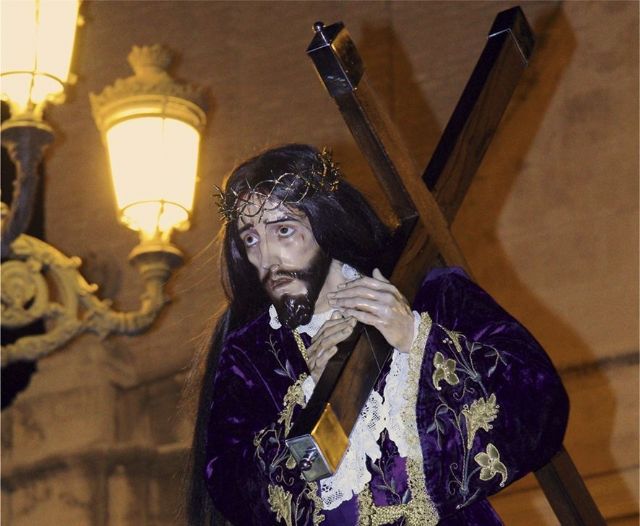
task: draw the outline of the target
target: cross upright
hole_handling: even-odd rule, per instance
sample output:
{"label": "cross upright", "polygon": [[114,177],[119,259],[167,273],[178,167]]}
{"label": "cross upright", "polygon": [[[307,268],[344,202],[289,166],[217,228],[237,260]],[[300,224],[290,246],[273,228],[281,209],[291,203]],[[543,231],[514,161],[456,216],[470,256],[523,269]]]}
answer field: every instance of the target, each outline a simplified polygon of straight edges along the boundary
{"label": "cross upright", "polygon": [[[383,271],[392,275],[392,281],[407,298],[412,298],[425,270],[442,263],[449,266],[459,266],[471,273],[451,231],[450,227],[533,51],[534,36],[521,9],[516,7],[497,14],[490,31],[486,45],[424,173],[418,170],[395,125],[387,115],[366,78],[364,65],[354,43],[342,23],[325,26],[319,21],[314,25],[315,35],[307,50],[326,89],[336,102],[347,125],[384,191],[397,218],[392,249]],[[309,480],[321,478],[334,471],[348,443],[348,436],[390,351],[378,331],[359,326],[350,339],[338,346],[338,352],[329,362],[310,400],[294,425],[288,445]],[[604,521],[565,449],[535,474],[562,525],[601,525]]]}

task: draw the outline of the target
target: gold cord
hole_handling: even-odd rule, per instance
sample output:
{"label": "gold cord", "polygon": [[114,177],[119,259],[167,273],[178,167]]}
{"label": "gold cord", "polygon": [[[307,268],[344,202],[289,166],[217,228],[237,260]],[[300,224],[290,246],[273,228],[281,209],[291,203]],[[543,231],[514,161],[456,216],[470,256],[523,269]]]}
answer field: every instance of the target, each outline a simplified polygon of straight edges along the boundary
{"label": "gold cord", "polygon": [[305,361],[308,361],[309,359],[305,345],[300,334],[297,329],[294,329],[293,332],[294,338],[298,347],[299,350],[303,357]]}

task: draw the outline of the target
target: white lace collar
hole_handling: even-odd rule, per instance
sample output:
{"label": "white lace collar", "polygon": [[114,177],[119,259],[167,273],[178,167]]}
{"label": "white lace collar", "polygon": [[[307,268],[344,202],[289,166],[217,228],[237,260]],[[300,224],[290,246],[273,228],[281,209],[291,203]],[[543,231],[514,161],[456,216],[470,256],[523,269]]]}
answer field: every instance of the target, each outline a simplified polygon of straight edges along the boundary
{"label": "white lace collar", "polygon": [[[314,337],[323,324],[329,319],[335,310],[333,309],[318,314],[314,314],[309,322],[305,325],[298,326],[297,329],[299,333],[305,333],[312,337]],[[272,329],[277,330],[282,327],[275,308],[272,304],[269,309],[270,321],[270,325]]]}

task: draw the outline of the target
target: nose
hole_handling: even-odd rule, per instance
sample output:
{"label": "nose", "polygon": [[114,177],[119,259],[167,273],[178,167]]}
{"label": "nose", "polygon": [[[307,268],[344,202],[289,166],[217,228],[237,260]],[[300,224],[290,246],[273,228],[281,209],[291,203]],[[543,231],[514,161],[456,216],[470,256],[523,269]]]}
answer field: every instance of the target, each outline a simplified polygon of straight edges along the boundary
{"label": "nose", "polygon": [[262,239],[260,242],[260,269],[273,271],[278,269],[282,263],[279,250],[276,243],[269,243],[268,239]]}

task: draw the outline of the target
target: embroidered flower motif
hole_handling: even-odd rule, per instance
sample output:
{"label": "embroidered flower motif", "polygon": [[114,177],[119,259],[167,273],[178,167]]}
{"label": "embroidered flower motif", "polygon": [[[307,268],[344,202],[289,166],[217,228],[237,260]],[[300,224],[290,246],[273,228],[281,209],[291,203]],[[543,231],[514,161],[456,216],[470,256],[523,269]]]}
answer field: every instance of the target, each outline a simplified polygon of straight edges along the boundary
{"label": "embroidered flower motif", "polygon": [[465,418],[467,430],[467,448],[470,450],[476,433],[479,429],[483,429],[488,432],[492,427],[490,423],[497,418],[499,406],[496,402],[495,394],[491,394],[487,401],[483,398],[476,400],[469,406],[465,405],[461,411]]}
{"label": "embroidered flower motif", "polygon": [[459,383],[459,379],[455,371],[457,364],[455,360],[451,359],[445,359],[442,353],[436,352],[433,359],[434,371],[432,377],[433,384],[436,390],[441,390],[439,384],[443,379],[449,384],[453,386]]}
{"label": "embroidered flower motif", "polygon": [[[268,502],[275,517],[272,523],[284,524],[284,526],[319,525],[324,519],[322,512],[322,500],[318,493],[317,483],[307,483],[301,487],[299,481],[301,475],[292,471],[295,467],[295,460],[288,451],[284,439],[291,429],[294,410],[296,406],[303,406],[305,402],[304,386],[305,380],[310,377],[306,374],[301,374],[288,388],[282,402],[282,408],[277,421],[273,422],[255,435],[253,443],[255,448],[254,459],[261,473],[265,475],[269,481],[268,490]],[[273,355],[278,359],[277,347]]]}
{"label": "embroidered flower motif", "polygon": [[442,328],[447,335],[447,338],[443,339],[443,343],[453,345],[455,349],[458,353],[462,353],[462,346],[459,339],[461,335],[461,333],[447,329],[443,327]]}
{"label": "embroidered flower motif", "polygon": [[504,487],[508,475],[506,466],[500,461],[500,455],[498,449],[493,444],[489,443],[486,448],[486,452],[482,452],[477,454],[474,459],[481,467],[480,476],[480,480],[487,481],[491,479],[498,473],[501,475],[500,487]]}
{"label": "embroidered flower motif", "polygon": [[276,485],[269,485],[268,490],[269,496],[268,501],[272,509],[276,514],[276,520],[279,521],[284,520],[285,526],[292,526],[291,515],[291,504],[292,494],[288,492],[281,487]]}

